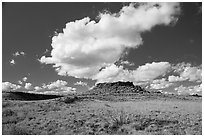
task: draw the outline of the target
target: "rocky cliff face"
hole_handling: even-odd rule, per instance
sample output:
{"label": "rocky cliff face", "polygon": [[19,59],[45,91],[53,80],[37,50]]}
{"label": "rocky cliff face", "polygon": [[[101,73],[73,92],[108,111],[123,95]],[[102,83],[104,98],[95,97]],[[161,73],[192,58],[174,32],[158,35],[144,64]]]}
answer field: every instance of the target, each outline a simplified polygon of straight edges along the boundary
{"label": "rocky cliff face", "polygon": [[129,87],[134,87],[134,86],[133,82],[125,82],[117,81],[119,82],[107,83],[98,83],[95,88],[105,88],[118,87],[122,86]]}
{"label": "rocky cliff face", "polygon": [[98,83],[93,89],[88,92],[88,93],[93,94],[121,94],[130,93],[128,94],[135,93],[141,93],[139,94],[150,93],[143,88],[139,86],[135,86],[132,82],[125,82],[117,81],[119,82],[107,83]]}

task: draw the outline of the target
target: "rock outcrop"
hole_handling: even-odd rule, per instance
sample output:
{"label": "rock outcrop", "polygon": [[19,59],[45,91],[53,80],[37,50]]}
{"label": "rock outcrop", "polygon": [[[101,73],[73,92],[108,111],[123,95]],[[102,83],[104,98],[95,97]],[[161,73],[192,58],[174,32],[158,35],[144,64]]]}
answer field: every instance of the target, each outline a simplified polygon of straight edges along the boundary
{"label": "rock outcrop", "polygon": [[133,82],[125,82],[117,81],[119,82],[107,83],[98,83],[92,90],[88,91],[89,94],[93,94],[97,95],[102,94],[126,94],[137,93],[142,94],[149,93],[149,91],[147,91],[143,88],[140,86],[134,85]]}

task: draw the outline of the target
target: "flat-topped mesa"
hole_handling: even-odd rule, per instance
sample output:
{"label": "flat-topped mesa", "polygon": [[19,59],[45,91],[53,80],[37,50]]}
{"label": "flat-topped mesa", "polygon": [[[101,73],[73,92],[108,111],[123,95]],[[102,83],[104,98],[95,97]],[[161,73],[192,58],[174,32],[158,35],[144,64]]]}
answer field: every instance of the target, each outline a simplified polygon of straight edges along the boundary
{"label": "flat-topped mesa", "polygon": [[122,86],[131,87],[135,87],[133,83],[134,82],[128,82],[130,81],[125,82],[117,81],[119,82],[107,83],[98,83],[96,86],[96,88],[104,88],[117,87]]}
{"label": "flat-topped mesa", "polygon": [[130,81],[125,82],[117,81],[119,82],[107,83],[98,83],[93,89],[88,91],[90,94],[97,94],[95,95],[104,94],[113,94],[111,93],[116,94],[114,93],[118,94],[129,93],[127,94],[135,93],[139,93],[141,94],[146,93],[150,93],[143,88],[137,85],[136,86],[132,83],[134,82],[128,82]]}

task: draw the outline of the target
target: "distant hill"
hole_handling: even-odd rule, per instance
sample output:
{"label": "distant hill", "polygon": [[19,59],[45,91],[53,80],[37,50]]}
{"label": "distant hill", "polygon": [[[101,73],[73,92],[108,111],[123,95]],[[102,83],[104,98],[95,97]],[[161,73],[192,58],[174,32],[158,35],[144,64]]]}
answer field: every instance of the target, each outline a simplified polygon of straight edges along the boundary
{"label": "distant hill", "polygon": [[133,82],[125,82],[117,81],[119,82],[107,83],[99,83],[92,89],[86,92],[88,94],[93,94],[97,95],[102,94],[123,94],[130,93],[128,94],[134,93],[143,94],[150,93],[150,92],[145,90],[145,89],[140,86],[134,85]]}
{"label": "distant hill", "polygon": [[38,94],[30,93],[22,92],[18,92],[14,91],[16,92],[4,92],[2,93],[2,97],[3,99],[14,100],[28,101],[37,100],[41,100],[52,99],[60,97],[63,97],[59,95],[52,95]]}

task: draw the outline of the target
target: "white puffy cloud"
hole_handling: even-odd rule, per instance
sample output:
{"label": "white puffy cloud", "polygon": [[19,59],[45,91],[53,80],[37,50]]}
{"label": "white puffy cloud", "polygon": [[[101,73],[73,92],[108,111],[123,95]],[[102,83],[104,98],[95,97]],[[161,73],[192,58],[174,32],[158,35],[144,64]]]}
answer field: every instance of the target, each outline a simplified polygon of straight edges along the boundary
{"label": "white puffy cloud", "polygon": [[25,52],[21,51],[20,54],[24,56],[25,56]]}
{"label": "white puffy cloud", "polygon": [[[189,80],[187,81],[194,82],[202,82],[202,69],[201,65],[197,66],[191,66],[193,65],[189,63],[185,63],[183,62],[175,65],[171,65],[171,70],[172,68],[173,72],[180,76],[170,75],[168,77],[168,81],[165,80],[165,78],[163,78],[159,80],[154,80],[150,85],[152,89],[159,89],[166,88],[172,85],[173,83],[171,82],[179,82]],[[179,91],[183,91],[181,90],[186,89],[188,90],[186,91],[193,90],[192,87],[187,88],[185,87],[180,86]]]}
{"label": "white puffy cloud", "polygon": [[2,91],[14,91],[21,88],[21,86],[19,85],[13,84],[9,82],[3,82],[2,85]]}
{"label": "white puffy cloud", "polygon": [[144,65],[138,67],[137,69],[133,70],[125,70],[122,66],[110,65],[110,66],[103,69],[93,78],[97,80],[97,82],[107,82],[124,81],[130,81],[134,82],[134,84],[140,83],[141,82],[150,81],[156,78],[165,74],[171,68],[171,64],[167,62],[153,62],[151,63],[147,63]]}
{"label": "white puffy cloud", "polygon": [[129,66],[133,66],[136,65],[132,62],[130,62],[126,60],[125,61],[121,61],[120,64]]}
{"label": "white puffy cloud", "polygon": [[18,51],[14,53],[13,56],[19,56],[20,54]]}
{"label": "white puffy cloud", "polygon": [[182,73],[179,75],[183,78],[185,78],[189,80],[190,81],[201,81],[202,79],[202,68],[198,67],[186,67]]}
{"label": "white puffy cloud", "polygon": [[133,70],[133,75],[137,81],[147,81],[152,80],[158,77],[166,74],[171,67],[171,64],[168,62],[153,62],[151,63],[146,63],[145,65],[139,66],[134,72]]}
{"label": "white puffy cloud", "polygon": [[18,52],[16,52],[12,55],[16,57],[21,55],[24,56],[25,56],[25,52],[21,51],[21,52],[16,51]]}
{"label": "white puffy cloud", "polygon": [[188,94],[192,95],[195,94],[202,95],[202,84],[193,86],[185,87],[182,85],[178,87],[175,88],[175,89],[178,93],[179,95],[184,94]]}
{"label": "white puffy cloud", "polygon": [[188,79],[178,76],[177,76],[172,75],[168,77],[169,82],[173,82],[184,81]]}
{"label": "white puffy cloud", "polygon": [[21,85],[24,83],[20,80],[18,80],[18,83]]}
{"label": "white puffy cloud", "polygon": [[170,86],[174,84],[172,82],[171,84],[168,80],[167,82],[165,78],[161,78],[163,79],[159,79],[153,80],[151,84],[150,85],[150,89],[162,89],[170,87]]}
{"label": "white puffy cloud", "polygon": [[57,81],[49,83],[50,84],[44,84],[41,86],[33,86],[32,83],[25,83],[25,85],[26,86],[22,87],[19,85],[13,84],[9,82],[3,82],[2,85],[2,90],[5,91],[14,91],[18,89],[19,89],[24,92],[36,93],[45,94],[62,94],[60,95],[64,94],[76,92],[76,88],[71,87],[67,86],[67,82],[62,80],[57,80]]}
{"label": "white puffy cloud", "polygon": [[74,92],[76,91],[76,89],[71,87],[67,86],[68,83],[66,81],[60,80],[58,80],[54,82],[50,82],[52,83],[45,85],[47,84],[43,84],[43,86],[41,87],[36,87],[36,91],[46,94],[64,94]]}
{"label": "white puffy cloud", "polygon": [[67,85],[67,82],[66,81],[58,80],[54,82],[51,82],[51,83],[47,85],[43,85],[43,89],[44,88],[52,89],[59,88],[63,87]]}
{"label": "white puffy cloud", "polygon": [[169,81],[175,82],[178,81],[183,81],[188,80],[192,82],[194,81],[195,82],[201,82],[202,80],[202,65],[197,66],[193,66],[189,63],[186,63],[182,62],[184,63],[179,63],[171,68],[175,69],[174,70],[174,72],[179,74],[179,76],[169,76]]}
{"label": "white puffy cloud", "polygon": [[34,89],[33,88],[32,84],[30,83],[25,83],[25,89],[30,90]]}
{"label": "white puffy cloud", "polygon": [[[151,30],[154,26],[161,25],[169,25],[177,21],[176,15],[180,14],[180,7],[178,3],[149,3],[135,4],[131,3],[129,6],[125,6],[121,9],[119,13],[102,13],[98,16],[100,20],[97,22],[93,20],[91,21],[89,17],[86,17],[80,20],[76,20],[75,22],[70,22],[66,24],[66,28],[63,29],[63,33],[60,33],[52,38],[52,46],[51,57],[42,56],[40,60],[43,63],[48,64],[52,64],[55,68],[59,75],[66,75],[75,77],[80,78],[87,78],[94,79],[98,77],[100,78],[102,73],[108,69],[117,69],[113,71],[121,71],[123,72],[122,76],[127,77],[126,72],[129,78],[129,74],[127,70],[121,70],[121,67],[114,66],[114,63],[120,59],[124,52],[128,48],[136,48],[143,43],[141,33]],[[137,72],[132,72],[135,78],[141,80],[142,77],[146,80],[151,79],[159,75],[158,72],[155,74],[153,74],[154,70],[150,71],[144,69],[149,65],[138,68]],[[106,70],[98,71],[105,66]],[[139,75],[138,71],[143,72]]]}
{"label": "white puffy cloud", "polygon": [[27,77],[23,77],[23,79],[22,79],[24,82],[27,81]]}
{"label": "white puffy cloud", "polygon": [[43,91],[43,89],[41,87],[37,86],[34,87],[35,91],[39,92],[37,91]]}
{"label": "white puffy cloud", "polygon": [[77,83],[74,83],[74,85],[87,86],[89,85],[85,82],[79,81],[75,82]]}
{"label": "white puffy cloud", "polygon": [[114,64],[111,65],[101,70],[98,74],[93,77],[93,79],[97,79],[97,81],[98,83],[103,82],[108,82],[123,81],[128,81],[129,77],[129,73],[130,74],[128,70],[124,70],[123,67],[124,66],[117,66]]}
{"label": "white puffy cloud", "polygon": [[16,64],[14,59],[13,58],[10,62],[11,66],[12,65]]}

